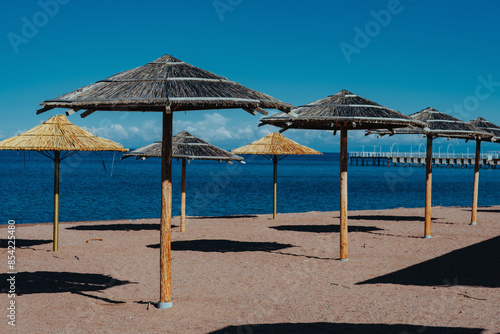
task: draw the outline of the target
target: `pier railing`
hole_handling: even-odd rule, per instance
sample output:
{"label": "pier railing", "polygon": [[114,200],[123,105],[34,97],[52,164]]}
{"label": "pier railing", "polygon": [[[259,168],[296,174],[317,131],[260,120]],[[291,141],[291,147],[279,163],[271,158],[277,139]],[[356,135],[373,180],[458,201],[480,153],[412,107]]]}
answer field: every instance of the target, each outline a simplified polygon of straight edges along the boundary
{"label": "pier railing", "polygon": [[[352,158],[416,158],[426,158],[426,152],[349,152],[349,157]],[[461,159],[475,159],[475,153],[451,153],[433,152],[433,158]],[[491,160],[500,158],[500,152],[486,152],[479,155],[481,159]]]}

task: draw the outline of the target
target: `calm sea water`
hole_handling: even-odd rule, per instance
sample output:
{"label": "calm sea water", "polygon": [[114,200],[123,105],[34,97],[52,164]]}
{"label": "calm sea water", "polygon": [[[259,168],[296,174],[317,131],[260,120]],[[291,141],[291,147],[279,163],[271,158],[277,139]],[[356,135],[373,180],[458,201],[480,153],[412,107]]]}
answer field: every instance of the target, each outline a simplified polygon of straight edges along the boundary
{"label": "calm sea water", "polygon": [[[63,161],[60,170],[60,221],[75,221],[154,218],[160,217],[160,158],[151,158],[143,161],[131,158],[120,160],[121,153],[85,153],[81,152]],[[245,156],[246,164],[233,164],[205,161],[192,161],[187,167],[187,216],[203,216],[261,214],[272,213],[272,162],[261,156]],[[2,198],[0,202],[1,224],[5,224],[11,219],[19,223],[51,222],[53,218],[53,161],[35,152],[31,153],[0,151],[0,173]],[[278,163],[278,212],[339,211],[339,154],[327,153],[321,156],[289,156]],[[400,207],[424,207],[425,168],[362,166],[349,166],[349,210],[384,209]],[[473,169],[439,167],[433,169],[433,205],[448,206],[470,206],[472,199]],[[479,206],[500,205],[500,169],[480,169]],[[180,193],[181,161],[173,161],[173,215],[180,215]]]}

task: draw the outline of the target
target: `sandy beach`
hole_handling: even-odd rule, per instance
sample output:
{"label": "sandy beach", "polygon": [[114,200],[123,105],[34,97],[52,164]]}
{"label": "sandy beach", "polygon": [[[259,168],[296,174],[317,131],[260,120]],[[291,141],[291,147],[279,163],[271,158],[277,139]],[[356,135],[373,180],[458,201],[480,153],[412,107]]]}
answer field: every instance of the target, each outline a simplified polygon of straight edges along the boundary
{"label": "sandy beach", "polygon": [[[60,227],[60,251],[52,252],[52,224],[16,225],[16,327],[8,326],[7,309],[9,302],[7,285],[3,284],[0,300],[4,314],[0,329],[2,333],[428,333],[492,333],[500,331],[500,265],[498,256],[500,243],[500,206],[479,208],[477,226],[469,226],[470,209],[433,207],[432,239],[423,239],[423,208],[349,212],[349,262],[339,262],[338,212],[317,212],[281,214],[273,221],[272,215],[188,218],[186,233],[179,232],[179,218],[173,218],[172,243],[172,268],[173,308],[161,311],[153,306],[159,298],[159,219],[63,223]],[[2,257],[7,264],[7,226],[1,226]],[[1,274],[3,283],[9,278],[9,274]]]}

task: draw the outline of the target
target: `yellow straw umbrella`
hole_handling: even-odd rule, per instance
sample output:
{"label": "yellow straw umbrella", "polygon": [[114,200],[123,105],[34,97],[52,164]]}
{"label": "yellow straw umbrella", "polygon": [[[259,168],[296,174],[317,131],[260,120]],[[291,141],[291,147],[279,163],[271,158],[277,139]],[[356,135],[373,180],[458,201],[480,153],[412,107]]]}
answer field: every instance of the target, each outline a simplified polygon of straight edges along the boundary
{"label": "yellow straw umbrella", "polygon": [[[53,238],[53,250],[58,251],[59,198],[59,165],[62,160],[80,151],[119,151],[123,152],[128,151],[122,145],[107,139],[101,138],[73,124],[63,115],[57,115],[28,131],[13,137],[0,141],[0,150],[13,150],[36,151],[46,156],[54,161],[54,215]],[[53,151],[53,155],[49,154]]]}
{"label": "yellow straw umbrella", "polygon": [[261,155],[273,161],[273,187],[274,191],[273,202],[273,219],[276,219],[277,213],[277,162],[289,155],[321,155],[322,153],[315,150],[299,144],[285,137],[279,133],[272,133],[264,137],[245,146],[232,150],[232,153],[239,154],[252,154]]}

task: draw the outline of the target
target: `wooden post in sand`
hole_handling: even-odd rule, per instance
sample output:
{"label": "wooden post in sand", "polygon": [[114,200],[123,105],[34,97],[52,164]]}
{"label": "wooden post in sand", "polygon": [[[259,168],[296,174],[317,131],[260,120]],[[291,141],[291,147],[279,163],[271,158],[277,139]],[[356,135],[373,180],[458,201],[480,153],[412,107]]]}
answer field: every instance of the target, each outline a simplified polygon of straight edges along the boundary
{"label": "wooden post in sand", "polygon": [[431,199],[432,195],[432,147],[433,139],[431,135],[427,135],[426,162],[426,182],[425,205],[425,219],[424,238],[431,238],[431,209],[432,203]]}
{"label": "wooden post in sand", "polygon": [[347,181],[347,128],[345,125],[341,129],[340,161],[340,261],[348,261],[348,230],[347,203],[348,205],[347,196],[348,194]]}
{"label": "wooden post in sand", "polygon": [[54,164],[54,214],[53,237],[53,251],[58,251],[58,236],[59,214],[59,175],[60,155],[60,151],[55,151]]}
{"label": "wooden post in sand", "polygon": [[277,164],[278,160],[277,159],[277,155],[273,155],[273,219],[276,219],[277,215]]}
{"label": "wooden post in sand", "polygon": [[477,139],[476,142],[475,163],[474,175],[473,196],[472,210],[471,221],[470,225],[476,225],[477,223],[477,209],[478,195],[479,173],[479,168],[480,152],[481,140]]}
{"label": "wooden post in sand", "polygon": [[156,307],[162,309],[172,307],[171,294],[171,217],[172,195],[171,161],[172,153],[172,113],[169,105],[163,114],[162,154],[161,181],[161,196],[160,243],[160,301]]}
{"label": "wooden post in sand", "polygon": [[181,190],[181,217],[180,228],[180,232],[184,232],[185,231],[185,227],[186,215],[185,213],[186,207],[186,161],[187,159],[183,158],[185,159],[182,159],[182,169]]}

